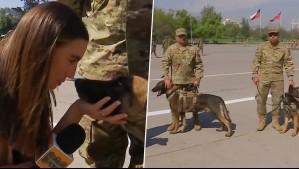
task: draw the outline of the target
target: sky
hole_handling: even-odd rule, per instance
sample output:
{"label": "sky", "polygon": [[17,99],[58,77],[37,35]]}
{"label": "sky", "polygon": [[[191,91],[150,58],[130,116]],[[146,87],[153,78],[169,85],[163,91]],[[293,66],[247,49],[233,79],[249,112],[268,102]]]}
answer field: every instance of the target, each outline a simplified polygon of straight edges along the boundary
{"label": "sky", "polygon": [[23,4],[24,2],[20,0],[0,0],[0,8],[10,7],[8,8],[17,7],[21,7],[25,6]]}
{"label": "sky", "polygon": [[20,0],[0,0],[0,8],[4,8],[6,7],[10,8],[15,7],[22,7],[24,6],[24,2]]}
{"label": "sky", "polygon": [[[299,23],[299,0],[154,0],[154,6],[168,11],[171,9],[175,10],[180,9],[186,9],[190,15],[195,16],[200,16],[200,13],[203,8],[208,5],[214,7],[216,13],[221,13],[223,20],[227,18],[241,23],[243,17],[247,19],[256,12],[260,9],[261,11],[261,18],[249,21],[250,26],[252,27],[261,25],[261,27],[272,26],[279,26],[281,22],[281,27],[287,30],[291,30],[292,26],[292,19],[297,19]],[[271,23],[270,24],[269,20],[275,17],[281,11],[281,21],[277,20]]]}

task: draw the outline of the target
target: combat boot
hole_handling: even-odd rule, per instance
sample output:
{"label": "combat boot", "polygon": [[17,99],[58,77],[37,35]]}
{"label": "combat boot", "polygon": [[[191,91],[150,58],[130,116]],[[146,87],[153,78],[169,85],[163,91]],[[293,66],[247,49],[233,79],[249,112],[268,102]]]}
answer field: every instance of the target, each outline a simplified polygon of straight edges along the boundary
{"label": "combat boot", "polygon": [[279,123],[279,116],[272,116],[272,127],[278,131],[281,131],[282,129],[282,128]]}
{"label": "combat boot", "polygon": [[265,115],[259,115],[259,123],[257,129],[259,131],[263,131],[266,126],[266,120]]}

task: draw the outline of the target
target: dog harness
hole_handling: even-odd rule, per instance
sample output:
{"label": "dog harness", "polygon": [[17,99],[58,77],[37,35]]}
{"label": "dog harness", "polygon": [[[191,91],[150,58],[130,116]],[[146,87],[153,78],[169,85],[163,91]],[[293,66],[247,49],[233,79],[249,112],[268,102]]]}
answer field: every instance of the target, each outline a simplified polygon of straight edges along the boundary
{"label": "dog harness", "polygon": [[179,102],[178,106],[179,112],[193,112],[195,104],[196,104],[197,97],[195,97],[199,94],[197,93],[192,92],[194,91],[190,91],[178,90],[179,94]]}

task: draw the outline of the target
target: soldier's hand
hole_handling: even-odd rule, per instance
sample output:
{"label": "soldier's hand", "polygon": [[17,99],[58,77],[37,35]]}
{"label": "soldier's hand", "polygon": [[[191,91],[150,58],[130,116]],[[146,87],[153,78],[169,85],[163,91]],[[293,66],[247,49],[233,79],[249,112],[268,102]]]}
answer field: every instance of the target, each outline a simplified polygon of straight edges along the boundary
{"label": "soldier's hand", "polygon": [[253,77],[252,79],[253,83],[257,86],[259,83],[259,78],[257,77]]}
{"label": "soldier's hand", "polygon": [[172,86],[171,80],[169,79],[165,80],[164,79],[165,85],[166,90],[167,89],[170,89]]}
{"label": "soldier's hand", "polygon": [[289,85],[293,85],[291,86],[295,87],[295,84],[293,80],[289,80]]}
{"label": "soldier's hand", "polygon": [[194,85],[195,87],[199,87],[200,83],[200,81],[196,81],[198,80],[194,81]]}

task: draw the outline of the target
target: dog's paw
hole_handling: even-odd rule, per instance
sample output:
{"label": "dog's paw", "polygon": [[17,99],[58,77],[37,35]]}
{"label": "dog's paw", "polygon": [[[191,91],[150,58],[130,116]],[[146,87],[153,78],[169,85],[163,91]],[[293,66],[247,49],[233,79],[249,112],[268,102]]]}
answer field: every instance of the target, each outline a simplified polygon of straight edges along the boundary
{"label": "dog's paw", "polygon": [[181,133],[185,133],[186,131],[186,127],[185,127],[181,130],[178,131]]}
{"label": "dog's paw", "polygon": [[175,134],[180,133],[180,129],[179,131],[171,131],[168,133],[172,134]]}
{"label": "dog's paw", "polygon": [[232,132],[229,132],[224,135],[227,137],[231,137],[232,136]]}
{"label": "dog's paw", "polygon": [[222,132],[224,130],[221,128],[217,128],[216,131],[218,132]]}
{"label": "dog's paw", "polygon": [[170,125],[167,129],[167,131],[173,131],[174,130],[174,126]]}
{"label": "dog's paw", "polygon": [[295,133],[294,131],[291,136],[294,137],[297,135],[296,131]]}
{"label": "dog's paw", "polygon": [[201,130],[201,126],[199,125],[194,125],[194,129],[197,131]]}

